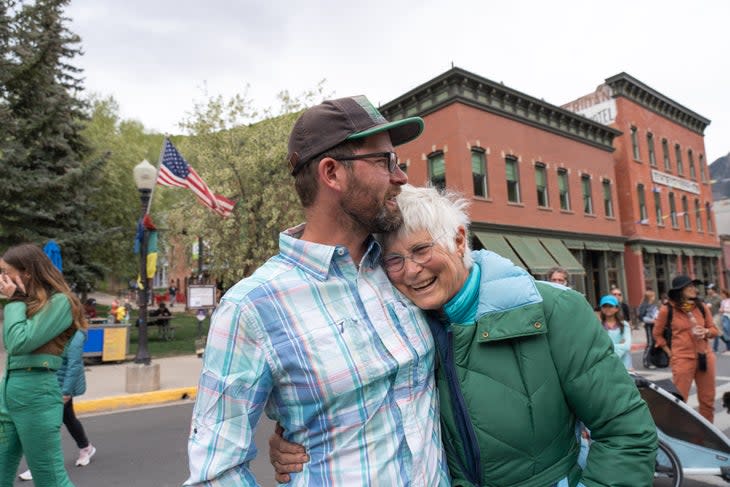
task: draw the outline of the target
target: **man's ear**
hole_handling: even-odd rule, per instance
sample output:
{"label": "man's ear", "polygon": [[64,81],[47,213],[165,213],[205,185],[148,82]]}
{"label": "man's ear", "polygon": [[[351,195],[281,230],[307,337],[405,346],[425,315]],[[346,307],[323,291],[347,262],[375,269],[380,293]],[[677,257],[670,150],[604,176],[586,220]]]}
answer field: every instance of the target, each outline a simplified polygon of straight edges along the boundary
{"label": "man's ear", "polygon": [[336,191],[342,191],[344,187],[344,166],[331,157],[324,157],[319,161],[317,170],[320,181],[326,187]]}

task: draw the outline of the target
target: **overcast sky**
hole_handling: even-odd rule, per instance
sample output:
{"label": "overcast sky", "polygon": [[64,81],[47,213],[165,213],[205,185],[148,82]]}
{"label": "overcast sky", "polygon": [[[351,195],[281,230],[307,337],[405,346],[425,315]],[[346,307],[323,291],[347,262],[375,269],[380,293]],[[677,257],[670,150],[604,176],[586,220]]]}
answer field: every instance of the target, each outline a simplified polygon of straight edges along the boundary
{"label": "overcast sky", "polygon": [[682,105],[713,121],[704,132],[708,163],[730,152],[730,2],[723,0],[614,0],[606,2],[554,0],[508,1],[479,0],[421,1],[377,0],[363,1],[335,0],[281,1],[222,0],[72,0],[66,15],[72,19],[70,28],[82,37],[83,56],[75,61],[85,72],[87,90],[116,97],[123,118],[140,120],[148,129],[181,134],[178,124],[207,94],[228,96],[246,91],[258,108],[276,107],[275,94],[286,89],[295,96],[325,80],[326,91],[337,96],[365,94],[378,106],[441,74],[454,65],[558,106],[592,91],[607,78],[624,71]]}

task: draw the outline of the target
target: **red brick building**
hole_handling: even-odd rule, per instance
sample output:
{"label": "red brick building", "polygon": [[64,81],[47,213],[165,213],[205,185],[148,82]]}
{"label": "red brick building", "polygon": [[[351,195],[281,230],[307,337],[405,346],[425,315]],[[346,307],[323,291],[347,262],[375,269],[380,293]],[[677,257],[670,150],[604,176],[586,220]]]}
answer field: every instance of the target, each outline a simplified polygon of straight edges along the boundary
{"label": "red brick building", "polygon": [[614,169],[613,142],[620,132],[612,128],[461,69],[454,68],[380,107],[389,120],[418,115],[427,121],[423,136],[397,149],[412,184],[419,185],[430,183],[458,190],[472,198],[472,247],[494,250],[542,279],[550,267],[561,265],[569,270],[572,285],[594,303],[614,285],[624,286],[624,244],[617,204],[618,196]]}
{"label": "red brick building", "polygon": [[[646,285],[664,293],[675,274],[684,272],[706,281],[719,281],[719,245],[711,209],[711,190],[702,134],[709,121],[623,73],[610,78],[593,93],[560,108],[465,70],[454,68],[380,107],[389,120],[418,115],[427,120],[424,135],[397,150],[412,185],[432,184],[455,189],[472,198],[472,247],[489,247],[542,279],[550,267],[558,264],[569,269],[571,284],[594,303],[614,285],[627,290],[630,305],[639,305]],[[665,164],[664,148],[670,161]]]}
{"label": "red brick building", "polygon": [[621,233],[626,239],[625,264],[629,303],[639,303],[647,286],[663,293],[667,291],[674,276],[683,273],[707,282],[724,283],[719,260],[721,253],[712,207],[712,194],[703,136],[709,120],[672,100],[624,72],[607,79],[595,92],[569,103],[563,107],[620,130],[622,135],[614,139],[614,155]]}

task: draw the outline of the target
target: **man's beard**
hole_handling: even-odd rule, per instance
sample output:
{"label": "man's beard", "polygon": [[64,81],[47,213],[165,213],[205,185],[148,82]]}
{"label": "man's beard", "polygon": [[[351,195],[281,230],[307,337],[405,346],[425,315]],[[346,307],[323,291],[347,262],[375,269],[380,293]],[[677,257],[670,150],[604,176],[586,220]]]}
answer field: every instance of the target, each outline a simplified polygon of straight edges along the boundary
{"label": "man's beard", "polygon": [[341,201],[341,207],[345,214],[349,215],[355,223],[359,225],[370,233],[387,233],[398,229],[403,224],[403,218],[399,208],[394,211],[389,211],[384,199],[380,199],[374,195],[372,190],[365,188],[357,182],[353,187],[348,190]]}

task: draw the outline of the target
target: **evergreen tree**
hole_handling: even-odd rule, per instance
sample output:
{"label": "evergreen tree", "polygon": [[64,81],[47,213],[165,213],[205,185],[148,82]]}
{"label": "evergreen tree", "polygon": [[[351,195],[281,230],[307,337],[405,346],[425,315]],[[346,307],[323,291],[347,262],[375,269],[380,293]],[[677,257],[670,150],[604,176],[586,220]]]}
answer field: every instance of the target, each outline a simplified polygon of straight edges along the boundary
{"label": "evergreen tree", "polygon": [[0,175],[4,188],[0,195],[0,248],[27,241],[42,245],[51,238],[60,244],[64,260],[64,273],[68,281],[83,291],[102,274],[102,267],[89,259],[94,246],[102,245],[103,231],[94,219],[90,195],[101,187],[99,176],[104,158],[87,163],[82,162],[90,150],[81,134],[85,117],[85,105],[80,97],[82,89],[81,70],[70,63],[81,53],[79,37],[68,30],[63,12],[70,0],[39,0],[32,2],[0,0],[0,44],[4,73],[0,79],[0,115],[5,117],[0,139]]}

